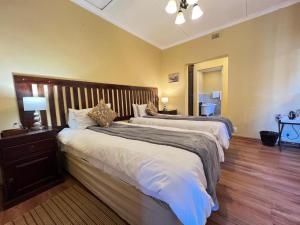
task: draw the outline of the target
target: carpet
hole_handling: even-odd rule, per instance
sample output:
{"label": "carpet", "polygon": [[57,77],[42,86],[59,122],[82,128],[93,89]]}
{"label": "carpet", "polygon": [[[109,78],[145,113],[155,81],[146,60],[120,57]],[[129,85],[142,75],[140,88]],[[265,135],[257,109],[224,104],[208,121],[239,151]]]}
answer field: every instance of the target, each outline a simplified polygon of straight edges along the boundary
{"label": "carpet", "polygon": [[103,203],[96,198],[91,194],[82,188],[77,185],[75,185],[70,188],[52,197],[44,203],[41,204],[36,207],[18,218],[5,224],[6,225],[117,225],[122,225],[128,224],[122,220],[119,216]]}

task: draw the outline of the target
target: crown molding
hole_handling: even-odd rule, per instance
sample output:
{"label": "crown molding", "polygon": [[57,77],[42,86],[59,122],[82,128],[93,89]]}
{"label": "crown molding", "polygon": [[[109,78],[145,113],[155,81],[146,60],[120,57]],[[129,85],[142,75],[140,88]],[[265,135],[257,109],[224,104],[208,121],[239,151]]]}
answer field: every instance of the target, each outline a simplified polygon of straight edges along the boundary
{"label": "crown molding", "polygon": [[175,42],[169,45],[161,45],[152,41],[144,36],[134,31],[127,26],[111,18],[103,13],[103,12],[87,1],[83,0],[70,0],[74,3],[89,11],[94,14],[98,15],[103,19],[128,32],[132,34],[138,38],[157,48],[161,50],[165,50],[173,47],[196,39],[207,35],[211,33],[225,29],[233,26],[253,19],[273,12],[290,6],[295,4],[300,3],[300,0],[288,0],[282,3],[273,6],[255,13],[251,14],[244,18],[238,19],[221,26],[215,27],[211,29],[206,30],[190,37],[177,42]]}

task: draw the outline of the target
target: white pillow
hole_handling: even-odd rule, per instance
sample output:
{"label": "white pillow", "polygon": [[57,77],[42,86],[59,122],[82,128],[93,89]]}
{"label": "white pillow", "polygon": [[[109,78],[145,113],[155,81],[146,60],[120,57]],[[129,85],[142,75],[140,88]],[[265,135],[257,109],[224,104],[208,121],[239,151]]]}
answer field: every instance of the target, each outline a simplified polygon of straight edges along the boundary
{"label": "white pillow", "polygon": [[139,117],[138,106],[137,104],[132,104],[133,112],[134,113],[134,117]]}
{"label": "white pillow", "polygon": [[68,120],[68,126],[72,129],[84,129],[88,127],[89,126],[97,125],[96,122],[87,115],[89,111],[91,111],[92,108],[87,108],[89,109],[74,110],[76,109],[69,109]]}
{"label": "white pillow", "polygon": [[141,105],[137,105],[139,116],[140,117],[142,117],[147,115],[146,110],[147,104],[143,104]]}
{"label": "white pillow", "polygon": [[[93,108],[88,108],[86,109],[77,110],[75,109],[69,109],[68,116],[68,126],[72,129],[84,129],[88,127],[89,126],[97,125],[97,123],[87,115],[92,109]],[[111,103],[107,103],[106,105],[110,108],[111,108]]]}

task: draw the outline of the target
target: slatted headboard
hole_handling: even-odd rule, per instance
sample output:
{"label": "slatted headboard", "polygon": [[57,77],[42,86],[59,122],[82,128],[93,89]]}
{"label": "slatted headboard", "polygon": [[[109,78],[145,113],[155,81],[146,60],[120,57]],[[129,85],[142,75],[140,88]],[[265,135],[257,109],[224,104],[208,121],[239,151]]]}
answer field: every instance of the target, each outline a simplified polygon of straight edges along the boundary
{"label": "slatted headboard", "polygon": [[20,120],[24,127],[31,127],[33,123],[33,112],[25,112],[23,108],[23,97],[34,96],[46,97],[47,101],[47,111],[41,111],[41,116],[42,124],[46,126],[50,126],[54,128],[58,128],[65,127],[67,123],[67,113],[69,108],[80,109],[90,108],[95,106],[102,98],[107,103],[111,103],[111,108],[119,114],[116,120],[126,120],[133,116],[132,104],[145,104],[149,101],[152,101],[158,107],[158,92],[157,88],[122,85],[98,83],[49,78],[45,77],[29,75],[19,74],[14,73],[14,82],[18,106],[20,118]]}

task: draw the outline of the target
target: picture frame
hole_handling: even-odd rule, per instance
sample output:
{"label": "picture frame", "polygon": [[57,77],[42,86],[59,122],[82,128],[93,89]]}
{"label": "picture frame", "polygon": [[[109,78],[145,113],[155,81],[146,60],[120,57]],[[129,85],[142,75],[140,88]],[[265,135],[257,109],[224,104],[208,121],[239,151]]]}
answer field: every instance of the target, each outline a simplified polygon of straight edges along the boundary
{"label": "picture frame", "polygon": [[170,83],[179,82],[179,73],[172,73],[168,75],[168,82]]}

